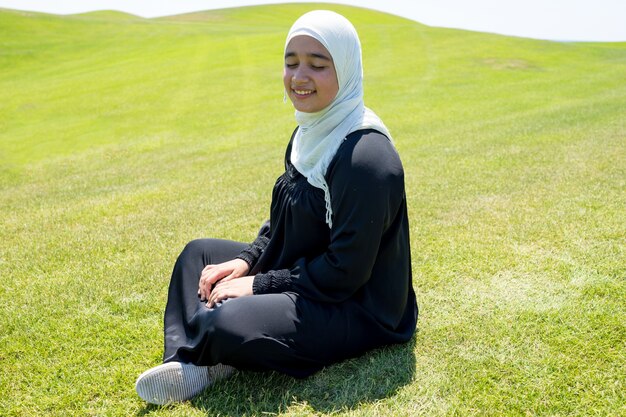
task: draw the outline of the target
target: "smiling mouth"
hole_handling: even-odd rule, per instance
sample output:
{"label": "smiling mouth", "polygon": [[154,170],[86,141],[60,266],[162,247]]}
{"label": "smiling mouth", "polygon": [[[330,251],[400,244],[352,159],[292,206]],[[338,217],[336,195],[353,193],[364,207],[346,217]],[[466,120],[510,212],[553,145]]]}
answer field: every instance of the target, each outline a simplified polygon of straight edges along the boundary
{"label": "smiling mouth", "polygon": [[316,91],[314,90],[302,90],[292,89],[293,92],[299,96],[308,96],[314,93]]}

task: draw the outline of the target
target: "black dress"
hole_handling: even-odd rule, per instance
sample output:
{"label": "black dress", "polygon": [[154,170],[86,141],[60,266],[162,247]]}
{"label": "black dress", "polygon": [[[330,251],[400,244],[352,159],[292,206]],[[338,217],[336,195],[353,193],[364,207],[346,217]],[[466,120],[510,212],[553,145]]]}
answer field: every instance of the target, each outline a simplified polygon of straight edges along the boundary
{"label": "black dress", "polygon": [[[273,191],[270,221],[264,225],[255,241],[249,245],[207,238],[190,242],[180,255],[172,275],[165,317],[165,362],[174,360],[205,365],[223,363],[246,369],[271,369],[300,377],[309,375],[327,365],[384,345],[408,341],[415,331],[418,310],[412,285],[408,217],[405,194],[403,169],[396,150],[385,136],[374,130],[361,130],[348,135],[332,160],[325,177],[329,186],[333,213],[333,229],[325,223],[325,204],[323,191],[310,185],[289,161],[291,142],[287,149],[284,174],[278,178]],[[238,257],[251,264],[250,275],[254,275],[253,296],[231,299],[210,310],[197,297],[198,279],[204,265]]]}

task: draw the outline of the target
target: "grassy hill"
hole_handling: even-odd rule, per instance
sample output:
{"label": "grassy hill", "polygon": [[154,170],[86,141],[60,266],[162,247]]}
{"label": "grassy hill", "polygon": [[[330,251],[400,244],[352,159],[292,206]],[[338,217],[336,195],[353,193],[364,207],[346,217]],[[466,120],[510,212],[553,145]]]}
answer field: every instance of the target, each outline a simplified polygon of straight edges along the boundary
{"label": "grassy hill", "polygon": [[146,407],[133,392],[136,375],[161,361],[162,316],[171,266],[185,242],[204,236],[250,241],[269,212],[270,189],[281,170],[285,144],[295,125],[291,104],[282,104],[282,50],[287,29],[299,15],[318,6],[302,4],[237,8],[148,20],[111,11],[65,16],[0,10],[0,416],[169,415],[352,415],[357,416],[532,415],[626,415],[626,215],[626,43],[558,43],[430,27],[389,15],[357,8],[323,5],[344,14],[355,24],[363,42],[366,104],[381,115],[391,130],[405,166],[411,225],[414,283],[421,311],[418,333],[409,345],[384,349],[325,370],[302,382],[274,374],[241,373],[189,403],[163,409]]}

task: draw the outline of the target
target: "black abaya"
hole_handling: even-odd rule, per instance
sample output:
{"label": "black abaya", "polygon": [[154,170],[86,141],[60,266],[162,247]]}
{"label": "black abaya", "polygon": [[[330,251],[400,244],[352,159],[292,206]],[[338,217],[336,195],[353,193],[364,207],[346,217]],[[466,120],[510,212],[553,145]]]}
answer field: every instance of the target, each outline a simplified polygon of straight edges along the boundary
{"label": "black abaya", "polygon": [[[417,318],[417,307],[411,281],[409,234],[402,165],[390,141],[377,131],[356,131],[347,137],[330,164],[326,177],[332,195],[333,229],[329,229],[325,222],[325,205],[322,191],[311,186],[289,162],[290,147],[285,160],[286,170],[274,186],[270,221],[251,245],[215,239],[196,240],[187,245],[177,261],[172,276],[165,315],[165,361],[179,361],[205,365],[222,363],[245,369],[260,370],[271,369],[302,378],[331,363],[362,354],[366,351],[387,344],[408,341],[414,332]],[[199,277],[205,265],[228,261],[236,257],[243,259],[252,266],[254,295],[228,300],[209,310],[197,295]]]}

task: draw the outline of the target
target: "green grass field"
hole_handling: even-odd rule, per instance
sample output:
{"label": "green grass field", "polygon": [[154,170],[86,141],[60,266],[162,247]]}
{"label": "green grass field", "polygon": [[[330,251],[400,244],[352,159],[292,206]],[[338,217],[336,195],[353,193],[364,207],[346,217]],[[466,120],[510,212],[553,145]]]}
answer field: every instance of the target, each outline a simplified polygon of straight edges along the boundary
{"label": "green grass field", "polygon": [[62,17],[0,9],[0,416],[291,416],[310,415],[389,416],[626,416],[626,43],[559,43],[428,27],[400,18],[362,9],[324,5],[349,17],[360,32],[364,55],[366,104],[380,114],[391,130],[405,166],[410,214],[414,281],[421,313],[416,336],[409,344],[387,348],[329,368],[304,381],[278,375],[241,372],[191,402],[160,408],[145,405],[134,393],[134,380],[144,370],[159,363],[162,352],[162,317],[172,265],[186,241],[207,236],[250,241],[267,215],[273,182],[281,172],[284,148],[295,125],[291,104],[284,104],[281,75],[284,37],[293,20],[314,6],[303,4],[232,9],[147,20],[109,11]]}

